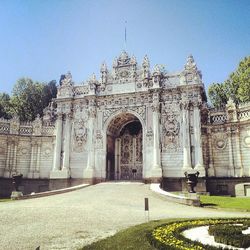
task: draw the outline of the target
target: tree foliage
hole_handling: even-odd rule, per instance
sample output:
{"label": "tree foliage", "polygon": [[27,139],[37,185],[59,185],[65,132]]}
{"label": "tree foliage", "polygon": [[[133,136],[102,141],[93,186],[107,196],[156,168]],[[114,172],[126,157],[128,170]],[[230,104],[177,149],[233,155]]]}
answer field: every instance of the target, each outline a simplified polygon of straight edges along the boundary
{"label": "tree foliage", "polygon": [[[0,113],[0,117],[1,116],[8,118],[14,115],[18,115],[21,121],[33,121],[38,114],[42,116],[44,107],[47,107],[52,98],[56,97],[57,91],[56,85],[56,81],[50,81],[48,84],[35,81],[29,78],[20,78],[14,86],[12,91],[12,95],[3,105],[3,113]],[[0,109],[2,102],[0,100]]]}
{"label": "tree foliage", "polygon": [[236,104],[238,104],[242,102],[249,102],[250,100],[250,56],[246,57],[240,62],[238,67],[235,72],[232,73],[227,80],[222,83],[214,83],[210,86],[208,90],[208,94],[210,98],[212,104],[216,107],[224,106],[227,102],[230,97],[233,99]]}
{"label": "tree foliage", "polygon": [[0,93],[0,117],[2,117],[6,119],[10,118],[11,117],[10,112],[10,96],[6,93]]}

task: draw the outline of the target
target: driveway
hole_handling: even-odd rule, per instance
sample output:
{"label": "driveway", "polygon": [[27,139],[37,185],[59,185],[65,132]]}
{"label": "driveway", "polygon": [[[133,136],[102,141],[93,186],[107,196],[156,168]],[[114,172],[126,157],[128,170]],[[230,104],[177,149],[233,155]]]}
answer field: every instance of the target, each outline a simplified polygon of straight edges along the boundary
{"label": "driveway", "polygon": [[195,207],[191,207],[166,201],[164,197],[152,192],[149,188],[150,186],[142,183],[126,182],[106,182],[71,192],[57,195],[34,199],[0,203],[0,249],[22,249],[26,250],[30,249],[35,250],[39,245],[41,250],[48,249],[75,249],[99,239],[109,236],[120,230],[136,224],[144,223],[146,220],[144,209],[144,198],[149,197],[150,217],[151,220],[166,218],[184,218],[207,217],[232,217],[236,216],[245,217],[250,217],[250,213],[232,212]]}

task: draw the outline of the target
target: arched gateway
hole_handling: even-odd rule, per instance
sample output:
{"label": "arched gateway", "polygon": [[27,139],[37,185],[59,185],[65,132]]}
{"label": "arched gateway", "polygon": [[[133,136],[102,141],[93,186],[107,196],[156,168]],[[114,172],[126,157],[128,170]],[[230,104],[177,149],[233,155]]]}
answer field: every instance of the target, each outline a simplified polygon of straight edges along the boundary
{"label": "arched gateway", "polygon": [[107,134],[106,132],[107,140],[107,159],[106,167],[107,179],[112,180],[142,180],[143,178],[143,127],[141,122],[136,115],[129,113],[125,112],[121,112],[113,116],[107,127]]}
{"label": "arched gateway", "polygon": [[[24,178],[33,179],[40,185],[40,179],[50,179],[49,183],[68,183],[97,182],[111,180],[129,180],[158,181],[163,179],[163,186],[168,189],[181,190],[185,185],[184,172],[200,171],[198,191],[206,191],[206,182],[211,193],[218,193],[233,189],[234,184],[241,181],[241,177],[250,178],[250,162],[249,158],[250,138],[250,104],[236,106],[230,99],[225,108],[219,111],[211,108],[207,105],[206,96],[201,74],[196,65],[192,56],[189,56],[182,70],[175,73],[169,73],[161,66],[157,65],[151,70],[148,57],[144,57],[142,63],[138,63],[135,57],[129,55],[124,51],[114,60],[112,68],[108,69],[105,63],[101,64],[99,80],[94,74],[86,82],[75,84],[70,73],[61,76],[57,97],[45,110],[42,118],[38,117],[31,123],[21,123],[18,117],[14,117],[10,120],[0,119],[0,177],[9,178],[15,173],[22,173]],[[66,179],[65,181],[53,179]]]}
{"label": "arched gateway", "polygon": [[[93,75],[84,85],[74,85],[70,73],[62,76],[56,100],[56,136],[54,154],[53,168],[50,174],[50,178],[82,178],[89,181],[118,180],[133,180],[158,181],[163,177],[170,177],[174,178],[183,177],[184,171],[199,170],[201,176],[205,175],[202,150],[200,109],[205,97],[200,73],[197,68],[192,56],[188,58],[184,71],[174,74],[169,74],[160,66],[156,66],[151,72],[148,58],[145,56],[141,65],[138,64],[134,56],[130,57],[124,50],[119,57],[114,60],[112,71],[108,69],[105,63],[101,67],[99,80]],[[194,132],[190,135],[191,127]]]}

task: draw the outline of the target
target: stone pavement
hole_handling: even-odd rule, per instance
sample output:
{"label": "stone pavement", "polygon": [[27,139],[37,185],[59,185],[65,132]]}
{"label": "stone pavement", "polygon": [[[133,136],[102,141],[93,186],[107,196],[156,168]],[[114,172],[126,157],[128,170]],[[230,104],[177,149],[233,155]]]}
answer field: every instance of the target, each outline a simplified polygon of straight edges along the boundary
{"label": "stone pavement", "polygon": [[48,249],[75,249],[99,239],[109,236],[124,228],[145,222],[144,201],[145,196],[149,198],[150,214],[150,220],[166,218],[183,218],[206,217],[231,217],[235,216],[246,217],[250,217],[250,213],[231,212],[219,210],[208,209],[177,204],[167,201],[161,196],[149,190],[150,186],[142,183],[128,182],[106,182],[79,190],[67,193],[57,195],[34,199],[0,203],[0,249],[13,249],[23,250],[34,249],[39,246],[41,250]]}

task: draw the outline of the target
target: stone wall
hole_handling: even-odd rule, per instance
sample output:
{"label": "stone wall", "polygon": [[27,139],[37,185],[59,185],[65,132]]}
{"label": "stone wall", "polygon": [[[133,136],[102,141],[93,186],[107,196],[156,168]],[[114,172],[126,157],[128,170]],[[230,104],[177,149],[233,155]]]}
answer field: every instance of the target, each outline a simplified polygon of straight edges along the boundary
{"label": "stone wall", "polygon": [[32,122],[28,123],[21,123],[17,117],[10,120],[0,119],[0,176],[7,178],[9,178],[16,173],[21,173],[26,178],[34,179],[40,178],[44,179],[48,178],[52,167],[54,150],[54,142],[55,138],[54,133],[55,127],[51,124],[43,123],[42,119],[38,117]]}
{"label": "stone wall", "polygon": [[230,100],[224,110],[217,111],[210,109],[208,115],[208,123],[202,126],[203,136],[203,147],[204,161],[207,168],[208,177],[245,177],[250,176],[250,104],[239,105],[238,107]]}

